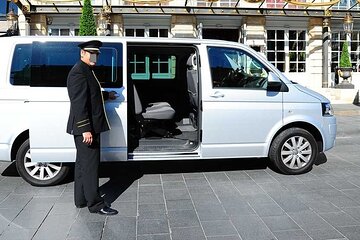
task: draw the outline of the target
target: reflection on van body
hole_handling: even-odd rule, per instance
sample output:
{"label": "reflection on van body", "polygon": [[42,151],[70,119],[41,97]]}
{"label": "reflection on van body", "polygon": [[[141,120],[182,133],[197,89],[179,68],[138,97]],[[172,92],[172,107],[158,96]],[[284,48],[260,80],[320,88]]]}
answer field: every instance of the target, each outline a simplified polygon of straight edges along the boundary
{"label": "reflection on van body", "polygon": [[[97,38],[104,43],[96,66],[94,70],[104,90],[117,92],[119,97],[114,101],[106,102],[105,106],[112,130],[101,135],[101,161],[124,161],[267,157],[285,174],[299,174],[310,170],[318,154],[333,147],[336,134],[336,122],[329,100],[319,94],[290,81],[261,55],[244,45],[225,41],[189,39],[107,38]],[[69,167],[63,163],[75,161],[75,148],[72,137],[65,132],[69,106],[66,84],[67,74],[79,58],[78,44],[94,38],[84,37],[58,38],[44,37],[0,38],[4,50],[0,60],[0,94],[0,160],[15,161],[20,175],[31,184],[41,186],[57,184],[66,176]]]}

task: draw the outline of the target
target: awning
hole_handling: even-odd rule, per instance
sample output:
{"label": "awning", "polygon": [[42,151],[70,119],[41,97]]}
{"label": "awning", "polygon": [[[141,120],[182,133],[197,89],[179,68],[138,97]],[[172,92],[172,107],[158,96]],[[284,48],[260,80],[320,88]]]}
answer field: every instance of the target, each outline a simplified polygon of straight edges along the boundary
{"label": "awning", "polygon": [[[105,8],[109,13],[122,14],[163,14],[170,15],[174,14],[189,15],[222,15],[227,16],[231,15],[248,16],[305,16],[322,17],[343,18],[347,12],[351,12],[354,18],[360,18],[360,0],[345,2],[338,0],[217,0],[124,0],[92,0],[94,13],[98,13]],[[82,1],[76,0],[12,0],[22,9],[25,15],[36,14],[81,14],[82,6]]]}

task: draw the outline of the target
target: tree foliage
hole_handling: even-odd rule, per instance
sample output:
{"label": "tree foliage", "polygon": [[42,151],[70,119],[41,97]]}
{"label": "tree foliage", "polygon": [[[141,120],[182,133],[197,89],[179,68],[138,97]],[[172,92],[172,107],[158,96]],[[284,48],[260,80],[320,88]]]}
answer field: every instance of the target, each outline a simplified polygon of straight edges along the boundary
{"label": "tree foliage", "polygon": [[80,19],[80,26],[79,35],[82,36],[95,36],[97,35],[96,28],[96,23],[95,18],[90,0],[84,0],[83,4],[82,13]]}
{"label": "tree foliage", "polygon": [[342,50],[340,58],[340,62],[339,66],[342,67],[347,68],[347,67],[351,68],[352,66],[349,53],[348,49],[348,45],[347,42],[344,42],[343,47],[342,45]]}

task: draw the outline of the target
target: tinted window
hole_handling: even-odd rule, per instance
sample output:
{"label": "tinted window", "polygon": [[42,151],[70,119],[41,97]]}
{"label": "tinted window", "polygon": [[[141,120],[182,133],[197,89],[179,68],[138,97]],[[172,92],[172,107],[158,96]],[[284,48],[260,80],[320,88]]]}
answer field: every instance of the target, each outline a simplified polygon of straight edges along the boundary
{"label": "tinted window", "polygon": [[31,44],[19,44],[15,46],[15,49],[12,61],[10,77],[10,83],[13,85],[29,85],[31,73],[31,56],[32,48]]}
{"label": "tinted window", "polygon": [[[74,65],[80,58],[80,50],[78,47],[79,42],[35,42],[33,45],[31,72],[31,86],[48,87],[66,87],[67,76],[69,72]],[[96,75],[103,87],[118,87],[122,86],[122,48],[121,44],[106,44],[106,42],[100,50],[101,52],[97,64],[94,69]]]}
{"label": "tinted window", "polygon": [[267,71],[263,65],[255,58],[242,50],[229,48],[209,47],[208,50],[210,66],[213,86],[215,88],[241,88],[262,89],[266,89],[267,85],[267,79],[268,75]]}

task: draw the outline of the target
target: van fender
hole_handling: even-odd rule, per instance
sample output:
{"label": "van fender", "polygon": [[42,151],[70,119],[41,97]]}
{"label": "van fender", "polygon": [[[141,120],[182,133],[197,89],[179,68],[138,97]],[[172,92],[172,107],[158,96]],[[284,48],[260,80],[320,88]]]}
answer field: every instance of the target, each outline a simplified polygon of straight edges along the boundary
{"label": "van fender", "polygon": [[[299,115],[293,115],[287,117],[283,119],[283,122],[281,126],[278,124],[274,126],[274,127],[267,137],[266,142],[265,150],[264,155],[268,156],[271,145],[275,137],[283,131],[291,127],[297,127],[302,128],[308,131],[312,134],[313,134],[316,140],[316,141],[321,143],[321,146],[319,146],[319,151],[323,151],[323,147],[324,139],[323,129],[322,129],[316,126],[323,126],[322,122],[318,119],[309,116]],[[313,131],[316,130],[316,132]]]}

